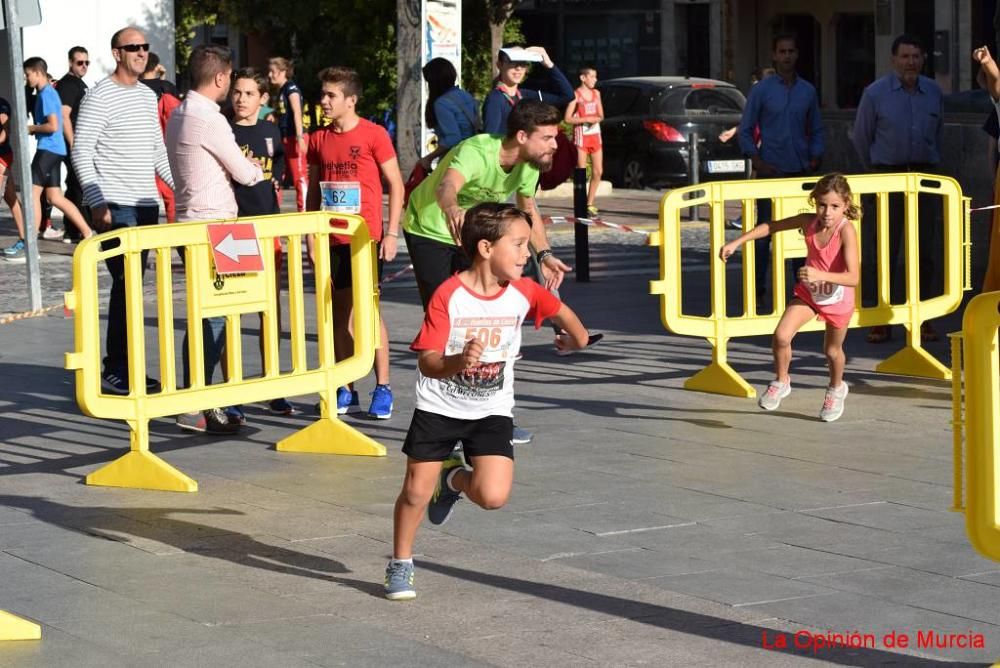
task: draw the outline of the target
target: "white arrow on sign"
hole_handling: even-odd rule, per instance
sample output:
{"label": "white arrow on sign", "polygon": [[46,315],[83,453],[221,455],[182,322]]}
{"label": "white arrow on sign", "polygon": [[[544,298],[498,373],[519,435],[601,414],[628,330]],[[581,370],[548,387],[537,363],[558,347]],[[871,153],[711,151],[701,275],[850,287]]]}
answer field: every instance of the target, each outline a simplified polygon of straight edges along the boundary
{"label": "white arrow on sign", "polygon": [[260,256],[259,246],[256,239],[235,239],[230,232],[226,237],[215,246],[215,250],[232,260],[236,262],[240,262],[240,256]]}

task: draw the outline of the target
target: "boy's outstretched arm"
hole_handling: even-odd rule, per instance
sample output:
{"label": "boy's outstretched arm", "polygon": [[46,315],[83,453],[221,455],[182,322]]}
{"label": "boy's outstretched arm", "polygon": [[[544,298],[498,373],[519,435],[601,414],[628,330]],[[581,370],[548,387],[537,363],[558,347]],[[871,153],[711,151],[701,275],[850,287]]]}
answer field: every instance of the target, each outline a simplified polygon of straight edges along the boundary
{"label": "boy's outstretched arm", "polygon": [[558,312],[552,318],[553,322],[564,332],[555,337],[555,345],[558,350],[581,350],[587,346],[589,339],[589,333],[575,313],[567,305],[562,304]]}

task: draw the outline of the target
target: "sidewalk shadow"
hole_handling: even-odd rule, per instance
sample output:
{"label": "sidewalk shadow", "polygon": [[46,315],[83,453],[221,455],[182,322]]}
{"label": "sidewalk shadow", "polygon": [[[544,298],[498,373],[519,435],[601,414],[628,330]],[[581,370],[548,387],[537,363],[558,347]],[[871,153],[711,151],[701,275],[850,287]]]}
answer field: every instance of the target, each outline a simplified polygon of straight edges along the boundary
{"label": "sidewalk shadow", "polygon": [[[381,598],[383,593],[381,584],[336,576],[352,572],[342,562],[323,556],[299,552],[280,546],[262,543],[250,535],[176,518],[172,515],[246,515],[240,511],[222,508],[208,509],[186,508],[139,508],[135,509],[98,506],[65,505],[42,497],[0,495],[0,506],[28,510],[34,518],[59,527],[87,535],[128,544],[128,536],[150,540],[170,545],[186,553],[230,562],[236,565],[289,575],[311,578],[348,586],[367,594]],[[220,537],[218,547],[205,546],[205,540],[214,537]]]}
{"label": "sidewalk shadow", "polygon": [[796,649],[792,634],[760,626],[634,600],[559,586],[491,574],[428,561],[421,561],[420,568],[450,577],[605,614],[664,629],[761,650],[764,636],[773,644],[777,636],[784,636],[788,647],[769,650],[788,655],[850,666],[896,665],[916,666],[980,666],[985,664],[929,659],[872,648],[822,648],[822,654],[816,654],[812,648]]}

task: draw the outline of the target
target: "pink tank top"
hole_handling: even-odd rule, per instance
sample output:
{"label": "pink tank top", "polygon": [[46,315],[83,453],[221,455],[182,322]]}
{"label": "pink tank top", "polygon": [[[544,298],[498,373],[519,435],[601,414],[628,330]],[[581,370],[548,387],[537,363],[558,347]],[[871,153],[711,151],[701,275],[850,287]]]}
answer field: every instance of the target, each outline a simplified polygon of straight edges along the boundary
{"label": "pink tank top", "polygon": [[[846,218],[838,223],[826,246],[818,246],[815,236],[819,230],[818,217],[805,228],[805,241],[807,249],[806,265],[824,271],[835,273],[842,273],[848,270],[842,251],[842,243],[841,230],[848,222]],[[854,288],[826,282],[819,282],[808,285],[801,282],[796,285],[796,293],[805,292],[813,303],[823,311],[831,313],[843,313],[853,311],[855,306]]]}

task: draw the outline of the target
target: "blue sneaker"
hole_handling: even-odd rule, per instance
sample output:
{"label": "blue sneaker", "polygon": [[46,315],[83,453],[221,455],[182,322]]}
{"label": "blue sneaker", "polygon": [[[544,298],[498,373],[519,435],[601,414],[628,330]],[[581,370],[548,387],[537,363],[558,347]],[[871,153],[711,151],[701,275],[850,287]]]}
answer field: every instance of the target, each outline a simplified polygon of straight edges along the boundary
{"label": "blue sneaker", "polygon": [[393,395],[389,385],[377,385],[374,391],[371,393],[372,399],[368,414],[371,418],[387,420],[391,418],[393,406]]}
{"label": "blue sneaker", "polygon": [[340,415],[361,411],[360,406],[358,391],[353,391],[346,387],[340,387],[337,391],[337,413]]}
{"label": "blue sneaker", "polygon": [[451,470],[457,467],[465,467],[461,458],[453,455],[444,461],[438,484],[428,508],[428,519],[432,524],[441,525],[449,519],[455,503],[461,498],[461,493],[452,490],[447,484],[446,480]]}
{"label": "blue sneaker", "polygon": [[236,405],[226,408],[224,412],[230,423],[236,423],[240,425],[246,424],[246,418],[241,405]]}
{"label": "blue sneaker", "polygon": [[412,562],[390,560],[385,570],[384,593],[385,597],[390,600],[410,600],[417,596],[413,586],[414,578],[414,566]]}
{"label": "blue sneaker", "polygon": [[22,263],[26,261],[26,254],[25,243],[23,239],[20,239],[9,247],[3,249],[3,256],[4,260],[14,263]]}
{"label": "blue sneaker", "polygon": [[294,406],[284,398],[280,398],[270,401],[269,406],[271,412],[278,415],[292,415],[296,412]]}

